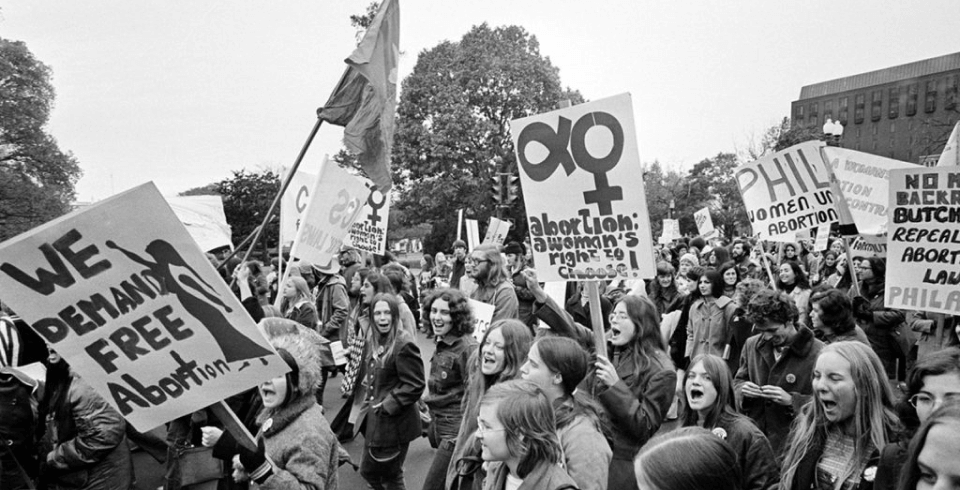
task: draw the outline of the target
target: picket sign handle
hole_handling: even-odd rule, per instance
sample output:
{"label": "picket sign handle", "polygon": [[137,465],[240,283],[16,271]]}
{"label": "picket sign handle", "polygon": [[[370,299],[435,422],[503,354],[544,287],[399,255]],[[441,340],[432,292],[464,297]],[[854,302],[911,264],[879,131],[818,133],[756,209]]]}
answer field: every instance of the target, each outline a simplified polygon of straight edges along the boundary
{"label": "picket sign handle", "polygon": [[591,306],[591,324],[596,346],[597,354],[606,357],[607,353],[602,310],[600,302],[599,281],[587,281],[585,285],[587,289],[589,301]]}
{"label": "picket sign handle", "polygon": [[765,246],[764,247],[765,242],[761,240],[758,244],[760,252],[761,261],[768,275],[769,280],[771,285],[774,290],[779,291],[776,280],[773,275],[771,267],[766,255]]}
{"label": "picket sign handle", "polygon": [[852,282],[851,288],[852,287],[856,296],[860,296],[861,294],[859,286],[859,281],[856,270],[853,264],[853,256],[848,237],[844,236],[842,239],[845,248],[847,259],[847,267],[850,271]]}
{"label": "picket sign handle", "polygon": [[223,424],[226,431],[230,432],[236,441],[245,448],[252,451],[257,451],[257,444],[253,435],[248,431],[246,427],[228,405],[224,401],[220,401],[208,407]]}

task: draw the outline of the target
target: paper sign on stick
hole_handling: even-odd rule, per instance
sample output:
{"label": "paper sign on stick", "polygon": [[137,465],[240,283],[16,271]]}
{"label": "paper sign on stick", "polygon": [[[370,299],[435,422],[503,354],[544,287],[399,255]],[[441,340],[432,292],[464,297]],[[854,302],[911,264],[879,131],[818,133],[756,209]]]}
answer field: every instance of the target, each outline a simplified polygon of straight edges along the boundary
{"label": "paper sign on stick", "polygon": [[231,228],[226,219],[221,196],[180,196],[166,198],[177,217],[197,243],[200,249],[205,252],[226,246],[233,249]]}
{"label": "paper sign on stick", "polygon": [[302,167],[298,167],[298,171],[293,177],[287,189],[281,199],[280,225],[281,243],[283,247],[291,247],[295,239],[303,216],[310,201],[311,194],[316,186],[316,175],[304,171]]}
{"label": "paper sign on stick", "polygon": [[474,330],[473,335],[478,341],[482,341],[482,337],[491,324],[493,315],[495,311],[495,306],[472,299],[468,299],[468,303],[473,313],[474,321]]}
{"label": "paper sign on stick", "polygon": [[483,241],[484,244],[492,244],[498,246],[502,245],[511,227],[511,223],[492,216]]}
{"label": "paper sign on stick", "polygon": [[817,232],[816,239],[814,245],[814,251],[825,251],[828,247],[829,234],[830,230],[830,225],[822,225],[817,228]]}
{"label": "paper sign on stick", "polygon": [[834,196],[830,188],[829,176],[820,152],[821,142],[805,142],[739,167],[734,172],[749,217],[755,233],[763,240],[786,242],[792,241],[797,231],[837,222],[839,217],[834,205]]}
{"label": "paper sign on stick", "polygon": [[[285,373],[289,369],[264,338],[248,314],[195,243],[152,183],[145,184],[31,230],[0,245],[0,295],[47,343],[69,362],[78,374],[140,431],[147,431],[166,422],[195,411]],[[135,226],[149,217],[149,226]]]}
{"label": "paper sign on stick", "polygon": [[354,222],[359,218],[370,191],[358,178],[348,173],[331,160],[325,159],[304,215],[290,256],[306,261],[321,267],[325,266],[338,256],[344,240]]}
{"label": "paper sign on stick", "polygon": [[708,239],[714,237],[717,233],[714,226],[710,212],[709,207],[705,207],[695,212],[694,217],[700,235]]}
{"label": "paper sign on stick", "polygon": [[345,243],[363,251],[380,255],[385,254],[390,202],[389,191],[385,194],[375,189],[373,182],[368,179],[361,179],[369,190],[369,195],[364,205],[361,215],[351,228]]}
{"label": "paper sign on stick", "polygon": [[514,141],[526,207],[534,259],[543,281],[617,279],[631,279],[654,276],[653,245],[635,133],[630,94],[616,96],[512,121],[511,132]]}
{"label": "paper sign on stick", "polygon": [[469,250],[473,250],[480,245],[478,224],[477,220],[470,219],[466,219],[467,237],[468,244]]}
{"label": "paper sign on stick", "polygon": [[850,245],[850,250],[854,257],[870,257],[887,258],[887,245],[886,236],[882,237],[864,236],[858,236]]}
{"label": "paper sign on stick", "polygon": [[887,279],[885,289],[885,307],[927,311],[955,315],[960,314],[960,221],[960,167],[945,167],[890,170],[890,184],[887,247]]}

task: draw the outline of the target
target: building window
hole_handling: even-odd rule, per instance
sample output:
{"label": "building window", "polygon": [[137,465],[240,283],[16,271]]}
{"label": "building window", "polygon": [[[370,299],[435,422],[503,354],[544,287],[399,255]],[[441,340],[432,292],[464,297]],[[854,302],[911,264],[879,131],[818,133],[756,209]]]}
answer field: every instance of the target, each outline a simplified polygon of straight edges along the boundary
{"label": "building window", "polygon": [[848,121],[848,97],[844,97],[840,99],[839,110],[839,120],[842,124],[846,124]]}
{"label": "building window", "polygon": [[912,84],[908,86],[907,91],[906,116],[911,117],[915,115],[917,111],[918,93],[918,88],[917,84]]}
{"label": "building window", "polygon": [[888,116],[890,119],[894,119],[898,117],[899,113],[900,100],[899,99],[899,87],[893,87],[889,89],[888,102]]}
{"label": "building window", "polygon": [[824,120],[829,119],[833,119],[833,103],[832,99],[824,102]]}
{"label": "building window", "polygon": [[875,122],[880,120],[882,116],[882,91],[878,90],[872,92],[871,116],[871,120]]}
{"label": "building window", "polygon": [[809,126],[816,128],[818,124],[818,117],[812,115],[809,119]]}
{"label": "building window", "polygon": [[947,78],[945,90],[945,110],[953,110],[957,107],[958,89],[958,76],[952,75]]}
{"label": "building window", "polygon": [[931,80],[926,83],[925,100],[925,113],[931,113],[935,112],[936,108],[936,97],[937,99],[936,80]]}
{"label": "building window", "polygon": [[855,114],[854,121],[856,124],[860,124],[863,122],[864,118],[865,98],[864,94],[857,94],[855,100]]}
{"label": "building window", "polygon": [[805,116],[805,111],[804,113],[805,106],[802,104],[798,104],[796,108],[795,120],[797,124],[802,126],[804,122]]}
{"label": "building window", "polygon": [[809,116],[813,123],[810,123],[815,125],[819,114],[818,108],[819,104],[815,102],[809,105]]}

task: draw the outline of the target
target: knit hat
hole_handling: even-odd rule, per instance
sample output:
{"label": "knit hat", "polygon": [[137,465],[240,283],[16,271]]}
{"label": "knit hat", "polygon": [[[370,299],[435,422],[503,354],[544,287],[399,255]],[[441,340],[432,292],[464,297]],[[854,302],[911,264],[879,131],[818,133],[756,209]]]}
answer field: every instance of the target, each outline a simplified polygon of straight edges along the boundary
{"label": "knit hat", "polygon": [[679,262],[682,264],[685,261],[689,262],[694,265],[699,265],[699,261],[695,255],[690,253],[689,253],[682,255]]}

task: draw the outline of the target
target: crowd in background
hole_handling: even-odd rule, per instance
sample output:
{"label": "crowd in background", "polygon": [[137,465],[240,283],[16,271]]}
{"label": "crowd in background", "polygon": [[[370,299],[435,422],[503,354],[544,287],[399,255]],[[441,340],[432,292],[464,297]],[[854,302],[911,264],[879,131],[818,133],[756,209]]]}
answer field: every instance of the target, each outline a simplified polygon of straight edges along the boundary
{"label": "crowd in background", "polygon": [[[154,448],[166,466],[165,488],[182,488],[180,458],[193,447],[206,447],[226,465],[222,488],[337,488],[341,465],[353,466],[373,489],[405,489],[404,468],[410,443],[424,436],[435,450],[423,489],[769,489],[870,489],[957,488],[960,475],[960,322],[954,317],[884,307],[885,259],[849,256],[841,240],[833,240],[826,251],[813,251],[812,241],[761,246],[748,239],[708,242],[682,239],[655,251],[657,276],[648,280],[603,282],[594,298],[582,283],[568,283],[562,298],[547,294],[524,244],[482,245],[471,250],[458,239],[447,253],[425,254],[413,271],[388,254],[373,260],[348,247],[326,268],[296,260],[284,265],[233,261],[220,267],[250,316],[258,323],[291,372],[227,401],[257,440],[256,448],[241,443],[205,410],[167,423],[165,440],[153,441],[126,425],[122,417],[7,310],[0,322],[3,386],[23,393],[21,406],[4,409],[0,429],[8,443],[0,454],[1,488],[131,488],[134,478],[127,441]],[[325,388],[330,377],[343,376],[338,395],[346,399],[339,413],[323,413]],[[477,336],[470,299],[494,305],[491,325]],[[15,368],[42,357],[47,370],[44,379],[33,379]],[[363,455],[354,462],[340,444],[362,436]],[[416,340],[428,336],[437,348],[425,363]],[[597,308],[603,325],[591,325]],[[333,357],[342,348],[345,363]]]}

